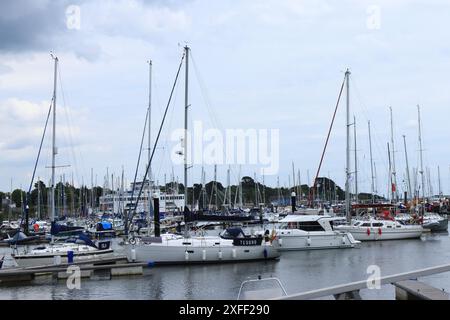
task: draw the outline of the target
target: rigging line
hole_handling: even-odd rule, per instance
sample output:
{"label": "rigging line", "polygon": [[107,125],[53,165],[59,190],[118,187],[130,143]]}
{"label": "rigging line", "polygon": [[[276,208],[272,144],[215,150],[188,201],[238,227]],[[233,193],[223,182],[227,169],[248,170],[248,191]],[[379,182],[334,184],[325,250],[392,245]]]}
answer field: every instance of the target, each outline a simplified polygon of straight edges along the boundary
{"label": "rigging line", "polygon": [[[139,169],[141,156],[142,155],[143,145],[144,140],[147,126],[148,114],[148,112],[146,112],[146,116],[145,119],[143,132],[142,134],[140,146],[138,158],[135,172],[133,186],[131,196],[132,202],[133,200],[134,192],[136,184],[137,177]],[[145,182],[145,177],[142,183],[143,185]]]}
{"label": "rigging line", "polygon": [[53,97],[52,97],[50,105],[45,124],[39,148],[37,157],[35,163],[33,171],[32,177],[29,188],[28,187],[28,192],[26,195],[26,205],[28,205],[29,198],[28,196],[31,192],[32,187],[35,176],[36,171],[39,161],[43,143],[44,141],[46,131],[52,108],[53,101]]}
{"label": "rigging line", "polygon": [[[358,81],[357,77],[355,77],[352,73],[352,78],[353,80],[350,85],[351,85],[354,90],[356,94],[356,96],[359,101],[361,109],[363,112],[366,119],[364,120],[368,121],[371,117],[370,112],[364,103],[357,85]],[[383,150],[380,146],[378,142],[378,140],[380,140],[378,136],[377,131],[374,131],[372,135],[376,138],[371,140],[374,141],[376,149],[378,150],[378,154],[384,155],[385,154]],[[381,162],[385,170],[387,170],[387,162],[385,158],[383,162],[382,160]],[[376,158],[373,159],[376,160]]]}
{"label": "rigging line", "polygon": [[[165,157],[168,155],[169,151],[169,143],[171,131],[172,126],[173,122],[175,108],[171,108],[170,111],[168,118],[168,123],[164,129],[163,132],[163,136],[164,136],[162,149],[163,149],[162,155],[162,159],[160,162],[160,168],[162,169],[164,162]],[[179,92],[179,84],[177,81],[176,85],[174,93],[175,93],[173,99],[173,105],[176,105]]]}
{"label": "rigging line", "polygon": [[[41,140],[39,149],[37,157],[35,163],[33,171],[32,177],[29,188],[27,193],[25,193],[25,199],[24,203],[22,203],[21,207],[23,215],[22,216],[21,220],[20,225],[22,225],[24,218],[26,219],[28,203],[29,203],[29,195],[31,192],[32,187],[37,167],[39,160],[42,147],[46,131],[52,108],[53,98],[54,97],[52,97],[46,121],[44,128],[43,134]],[[28,230],[28,226],[26,226],[24,230]]]}
{"label": "rigging line", "polygon": [[343,90],[346,79],[346,77],[345,76],[340,89],[340,90],[336,104],[332,119],[328,132],[324,147],[322,153],[318,169],[317,170],[312,189],[310,189],[310,202],[313,201],[314,195],[314,190],[316,186],[318,177],[322,164],[326,150],[326,148],[328,144],[331,132],[334,122],[335,118],[338,108],[340,100]]}
{"label": "rigging line", "polygon": [[[166,116],[171,102],[174,90],[175,90],[176,84],[178,80],[179,74],[182,67],[185,56],[184,52],[183,55],[181,59],[175,79],[175,83],[173,85],[169,98],[160,127],[153,147],[149,162],[150,165],[156,149],[156,147],[158,142],[161,134]],[[136,202],[134,206],[132,217],[136,214],[136,210],[138,205],[139,199],[143,189],[144,184],[142,182]],[[146,169],[144,177],[144,182],[148,173],[150,166],[149,164]],[[126,218],[126,224],[128,224],[128,215]],[[133,198],[130,199],[133,201]]]}
{"label": "rigging line", "polygon": [[211,118],[211,120],[212,124],[222,131],[224,131],[223,126],[220,121],[220,120],[215,113],[211,103],[210,100],[209,95],[201,75],[191,51],[191,58],[193,65],[195,74],[200,86],[201,92],[203,98],[208,112]]}
{"label": "rigging line", "polygon": [[[78,183],[80,182],[79,175],[79,170],[78,163],[75,151],[74,150],[74,146],[72,134],[72,124],[70,120],[69,113],[69,109],[66,104],[65,93],[63,87],[63,85],[60,68],[58,70],[59,84],[60,86],[63,103],[63,108],[67,123],[68,127],[68,139],[67,139],[70,146],[70,150],[74,163],[75,170],[75,174],[77,178]],[[86,173],[83,159],[81,153],[80,154],[80,159],[82,163],[82,176]],[[65,136],[64,132],[63,130],[63,135]]]}

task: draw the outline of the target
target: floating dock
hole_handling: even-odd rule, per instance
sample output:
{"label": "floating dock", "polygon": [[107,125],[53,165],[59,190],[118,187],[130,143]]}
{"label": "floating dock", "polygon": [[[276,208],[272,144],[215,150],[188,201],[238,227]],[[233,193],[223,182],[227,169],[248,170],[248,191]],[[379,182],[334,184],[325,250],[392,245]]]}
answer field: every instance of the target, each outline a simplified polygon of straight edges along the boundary
{"label": "floating dock", "polygon": [[74,269],[73,266],[77,266],[80,273],[80,278],[89,278],[93,280],[107,280],[117,276],[143,275],[143,268],[149,265],[147,263],[137,262],[128,262],[126,256],[118,256],[113,258],[82,261],[78,261],[70,264],[64,264],[43,266],[22,268],[10,268],[0,270],[0,284],[8,282],[32,281],[38,278],[66,279],[74,273]]}

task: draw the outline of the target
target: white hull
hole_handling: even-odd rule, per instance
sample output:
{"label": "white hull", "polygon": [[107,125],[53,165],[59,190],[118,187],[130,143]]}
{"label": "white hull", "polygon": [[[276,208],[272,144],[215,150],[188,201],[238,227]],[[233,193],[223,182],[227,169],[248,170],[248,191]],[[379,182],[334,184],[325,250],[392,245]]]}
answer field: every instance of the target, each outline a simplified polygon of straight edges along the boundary
{"label": "white hull", "polygon": [[401,230],[391,229],[381,229],[381,235],[378,227],[370,228],[368,233],[367,228],[358,228],[358,229],[350,227],[348,228],[340,227],[339,230],[346,231],[350,232],[356,240],[363,241],[391,240],[409,239],[418,238],[422,235],[423,229],[421,228],[406,228]]}
{"label": "white hull", "polygon": [[309,235],[304,235],[286,234],[286,230],[277,230],[278,237],[282,241],[279,241],[280,245],[279,251],[298,250],[314,250],[321,249],[344,248],[354,248],[359,242],[355,241],[354,237],[350,234],[346,233],[345,234],[334,232],[324,232],[318,233],[310,232]]}
{"label": "white hull", "polygon": [[[39,257],[36,256],[28,259],[21,257],[22,258],[14,257],[14,259],[17,263],[19,267],[24,267],[24,268],[28,267],[47,266],[55,264],[55,256],[51,256]],[[80,255],[74,255],[74,263],[84,261],[101,259],[112,258],[114,255],[112,250],[105,250],[105,252],[99,252],[94,254]],[[67,254],[65,255],[61,255],[61,264],[67,264],[68,262]]]}
{"label": "white hull", "polygon": [[[260,245],[242,246],[234,246],[230,240],[216,240],[218,244],[214,244],[210,239],[218,239],[215,237],[189,239],[184,241],[174,240],[165,240],[161,243],[145,243],[133,245],[127,244],[125,250],[129,260],[133,260],[157,264],[183,264],[206,263],[218,263],[273,259],[280,257],[277,240],[273,241],[273,245],[268,242]],[[182,242],[191,243],[183,246]]]}
{"label": "white hull", "polygon": [[90,260],[109,258],[114,256],[114,251],[110,249],[101,250],[96,248],[85,245],[73,244],[57,244],[55,245],[50,245],[41,249],[39,248],[34,249],[29,252],[13,253],[11,255],[14,259],[19,267],[30,267],[54,265],[55,263],[68,264],[68,252],[73,251],[73,263]]}

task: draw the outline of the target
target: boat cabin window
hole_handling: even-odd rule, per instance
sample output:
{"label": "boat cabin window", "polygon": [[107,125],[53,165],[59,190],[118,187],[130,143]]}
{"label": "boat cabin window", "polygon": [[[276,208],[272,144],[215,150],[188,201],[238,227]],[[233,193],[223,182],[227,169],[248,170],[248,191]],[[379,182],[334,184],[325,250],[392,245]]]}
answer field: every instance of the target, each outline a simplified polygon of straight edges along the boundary
{"label": "boat cabin window", "polygon": [[369,227],[372,225],[369,223],[364,223],[360,226],[365,227]]}
{"label": "boat cabin window", "polygon": [[382,227],[383,225],[383,223],[372,223],[372,226],[375,227]]}
{"label": "boat cabin window", "polygon": [[284,223],[279,227],[282,229],[298,229],[309,232],[314,231],[324,231],[324,228],[320,225],[318,221],[306,221],[302,222],[292,222]]}

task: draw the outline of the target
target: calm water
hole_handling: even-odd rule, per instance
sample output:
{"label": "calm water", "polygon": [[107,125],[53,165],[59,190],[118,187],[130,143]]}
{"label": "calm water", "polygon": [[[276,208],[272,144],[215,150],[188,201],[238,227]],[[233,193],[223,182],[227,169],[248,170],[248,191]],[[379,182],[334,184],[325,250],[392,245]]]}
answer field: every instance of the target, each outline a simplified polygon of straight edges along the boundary
{"label": "calm water", "polygon": [[[339,249],[289,252],[283,253],[279,261],[259,262],[215,265],[179,266],[156,267],[145,270],[144,276],[126,277],[95,281],[82,278],[80,290],[68,290],[64,280],[50,282],[49,280],[18,285],[0,285],[0,299],[175,299],[236,299],[241,283],[246,280],[257,278],[259,274],[263,277],[278,277],[289,294],[367,279],[367,266],[375,264],[380,266],[382,276],[433,266],[450,263],[450,238],[448,233],[423,235],[421,239],[378,242],[364,242],[359,249]],[[389,284],[378,290],[361,290],[362,297],[368,299],[394,299],[394,288]],[[420,280],[450,292],[450,272],[426,277]],[[0,249],[4,254],[6,249]]]}

